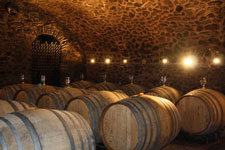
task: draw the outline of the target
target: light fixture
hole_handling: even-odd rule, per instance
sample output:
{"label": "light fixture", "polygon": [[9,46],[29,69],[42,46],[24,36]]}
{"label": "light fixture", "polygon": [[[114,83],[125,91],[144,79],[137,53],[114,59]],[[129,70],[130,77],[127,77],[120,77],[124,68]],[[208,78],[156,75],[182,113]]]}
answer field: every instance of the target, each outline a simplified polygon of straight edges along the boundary
{"label": "light fixture", "polygon": [[166,58],[165,57],[162,61],[163,64],[167,64],[168,63],[168,59]]}
{"label": "light fixture", "polygon": [[95,59],[93,57],[91,60],[90,58],[90,63],[93,63],[91,64],[95,63]]}
{"label": "light fixture", "polygon": [[190,66],[194,63],[193,62],[191,58],[185,58],[184,61],[184,65],[186,66]]}
{"label": "light fixture", "polygon": [[110,64],[111,60],[108,58],[106,58],[105,61],[106,64]]}
{"label": "light fixture", "polygon": [[213,59],[213,64],[217,65],[221,63],[221,62],[220,58],[217,57]]}
{"label": "light fixture", "polygon": [[185,58],[184,58],[183,62],[186,67],[193,67],[197,65],[197,58],[194,56],[189,56]]}
{"label": "light fixture", "polygon": [[125,64],[129,61],[127,59],[123,59],[123,63]]}

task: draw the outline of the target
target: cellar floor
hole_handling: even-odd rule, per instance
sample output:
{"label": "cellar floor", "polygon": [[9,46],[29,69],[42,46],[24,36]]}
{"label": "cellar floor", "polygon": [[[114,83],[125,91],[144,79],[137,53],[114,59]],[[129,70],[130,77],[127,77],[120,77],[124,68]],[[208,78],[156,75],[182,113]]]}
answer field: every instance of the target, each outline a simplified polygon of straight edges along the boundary
{"label": "cellar floor", "polygon": [[171,144],[162,149],[163,150],[225,150],[225,139],[221,140],[219,140],[215,142],[207,144],[198,144],[187,141],[174,140]]}
{"label": "cellar floor", "polygon": [[[225,137],[221,138],[219,138],[215,140],[205,140],[201,141],[194,139],[190,140],[190,139],[181,138],[177,138],[167,146],[162,149],[163,150],[225,150]],[[108,150],[103,146],[105,145],[99,144],[96,149],[97,150]],[[208,145],[207,143],[208,141]]]}

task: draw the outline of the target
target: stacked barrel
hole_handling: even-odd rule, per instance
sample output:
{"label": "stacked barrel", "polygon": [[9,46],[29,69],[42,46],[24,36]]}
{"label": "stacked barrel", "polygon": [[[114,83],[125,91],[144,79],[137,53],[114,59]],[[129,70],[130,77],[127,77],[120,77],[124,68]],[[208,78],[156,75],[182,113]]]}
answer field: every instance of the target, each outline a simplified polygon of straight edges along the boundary
{"label": "stacked barrel", "polygon": [[[0,150],[13,150],[17,149],[26,150],[34,149],[51,150],[55,150],[56,148],[60,150],[69,150],[73,149],[88,150],[95,150],[95,141],[92,130],[86,120],[79,114],[74,112],[62,111],[51,109],[37,109],[33,104],[38,104],[47,108],[51,108],[60,109],[60,107],[55,107],[59,105],[64,108],[63,105],[72,98],[84,94],[86,90],[73,88],[61,88],[49,86],[25,86],[18,88],[12,88],[14,92],[7,92],[11,94],[9,98],[15,100],[0,100],[0,146]],[[5,88],[2,95],[7,95]],[[44,103],[42,99],[47,100]],[[57,102],[53,103],[50,102]]]}
{"label": "stacked barrel", "polygon": [[70,100],[67,104],[66,108],[65,109],[67,110],[76,112],[80,114],[87,120],[93,131],[97,143],[101,143],[102,141],[100,135],[100,118],[103,111],[108,105],[116,102],[128,97],[125,93],[114,92],[106,91],[100,91],[98,92],[90,93],[82,95]]}
{"label": "stacked barrel", "polygon": [[85,150],[95,150],[95,144],[92,132],[89,126],[85,120],[79,114],[72,112],[60,111],[54,110],[39,109],[35,110],[31,110],[19,112],[16,112],[0,117],[0,140],[1,144],[0,148],[4,150],[14,150],[18,149],[23,150],[29,150],[33,149],[38,150],[56,150],[54,149],[63,150],[70,150],[74,149]]}
{"label": "stacked barrel", "polygon": [[[69,143],[65,140],[66,145],[71,145],[67,147],[80,147],[85,149],[94,147],[93,140],[96,143],[103,143],[105,137],[101,135],[101,119],[103,111],[110,106],[121,101],[130,101],[129,96],[136,97],[141,93],[147,92],[146,88],[140,85],[130,84],[119,87],[115,84],[108,82],[104,82],[96,84],[86,81],[78,81],[71,84],[69,88],[58,88],[50,86],[40,86],[42,87],[33,86],[15,89],[14,96],[10,99],[14,99],[17,101],[5,101],[5,108],[10,112],[4,112],[4,114],[13,112],[15,113],[7,115],[16,120],[22,120],[25,127],[30,126],[34,127],[33,130],[26,131],[22,134],[26,135],[32,132],[33,136],[29,137],[19,142],[25,143],[25,145],[19,144],[17,140],[16,142],[18,146],[25,146],[39,148],[43,145],[39,143],[45,143],[48,150],[52,148],[47,139],[49,135],[46,135],[46,141],[45,142],[41,139],[37,139],[34,137],[44,136],[41,129],[37,130],[43,126],[49,131],[49,134],[56,134],[69,135]],[[64,132],[58,133],[53,133],[52,128],[51,121],[48,117],[52,118],[53,113],[63,125],[65,129]],[[69,120],[72,121],[74,126],[78,126],[76,122],[85,122],[78,119],[83,118],[87,121],[81,125],[84,125],[77,130],[76,134],[80,137],[79,140],[75,138],[75,133],[72,133],[72,129]],[[179,129],[179,117],[175,116],[173,119],[177,125],[177,130],[173,130],[174,133],[170,133],[171,136],[168,141],[173,139]],[[6,138],[9,139],[21,136],[17,134],[7,135],[3,132],[4,135],[2,139]],[[57,111],[53,109],[63,110],[67,110],[76,114],[76,121],[71,118],[73,115],[65,111]],[[6,125],[13,124],[8,118],[0,120],[6,124]],[[82,135],[88,134],[84,137],[89,137],[86,141],[79,145],[80,140],[83,142]],[[32,144],[28,142],[26,146],[26,141],[34,140],[37,142]],[[37,125],[31,119],[41,120]],[[8,144],[6,139],[4,142],[4,148],[8,147]],[[33,106],[34,104],[40,108],[46,108],[44,109],[37,109]],[[12,132],[16,131],[17,125],[13,125],[15,128]],[[151,123],[151,127],[147,127],[146,131],[153,127]],[[89,126],[92,131],[87,130]],[[64,149],[65,144],[61,145]],[[40,123],[44,121],[42,126]],[[7,127],[11,130],[11,126]],[[57,120],[53,121],[52,122],[58,122]],[[11,146],[13,150],[15,147]],[[82,131],[78,131],[81,129],[82,127]],[[86,133],[80,133],[84,131]],[[74,143],[78,143],[75,146]],[[64,136],[62,136],[63,140]]]}
{"label": "stacked barrel", "polygon": [[9,100],[13,100],[15,95],[18,90],[26,88],[35,87],[35,85],[31,84],[23,83],[25,84],[18,84],[6,86],[0,89],[0,99]]}
{"label": "stacked barrel", "polygon": [[71,87],[76,88],[85,89],[94,85],[96,83],[93,82],[81,80],[82,81],[77,81],[70,84]]}
{"label": "stacked barrel", "polygon": [[20,111],[31,109],[33,109],[36,107],[33,105],[22,102],[15,101],[11,100],[12,101],[6,100],[0,100],[0,116],[10,113]]}
{"label": "stacked barrel", "polygon": [[22,101],[28,103],[36,104],[36,102],[40,96],[49,92],[55,91],[59,88],[53,86],[49,86],[45,85],[46,86],[40,86],[28,88],[24,88],[22,89],[17,91],[14,97],[14,99],[18,101]]}
{"label": "stacked barrel", "polygon": [[146,87],[140,85],[134,84],[129,84],[125,85],[118,88],[123,91],[129,96],[135,95],[140,93],[144,93],[146,91]]}
{"label": "stacked barrel", "polygon": [[[21,84],[5,87],[0,90],[0,97],[7,100],[0,100],[0,140],[0,148],[4,149],[22,149],[26,147],[33,149],[45,149],[52,150],[56,145],[60,150],[73,149],[90,150],[95,149],[95,145],[103,142],[107,149],[117,150],[132,149],[140,150],[147,149],[159,150],[170,143],[178,134],[181,130],[190,135],[207,135],[217,131],[225,126],[225,96],[217,91],[203,88],[194,90],[184,95],[179,91],[172,87],[164,85],[147,90],[147,88],[143,86],[135,84],[130,84],[119,86],[109,82],[96,83],[81,80],[73,83],[68,87],[61,88],[50,86],[38,86],[30,84]],[[20,138],[23,134],[27,138]]]}
{"label": "stacked barrel", "polygon": [[191,135],[206,135],[214,132],[217,131],[225,126],[225,96],[222,94],[216,91],[209,89],[201,88],[203,89],[197,89],[190,92],[181,97],[178,101],[176,105],[179,111],[182,118],[182,122],[181,127],[184,132]]}
{"label": "stacked barrel", "polygon": [[135,149],[137,150],[150,149],[159,150],[164,146],[169,143],[176,137],[180,130],[180,117],[178,111],[173,103],[165,99],[158,97],[146,95],[140,96],[134,96],[110,105],[105,109],[101,117],[101,133],[104,143],[108,149],[119,150],[131,150]]}
{"label": "stacked barrel", "polygon": [[98,91],[102,90],[111,91],[116,90],[118,86],[115,84],[108,82],[101,82],[103,83],[99,83],[91,86],[87,88],[87,90],[92,91]]}
{"label": "stacked barrel", "polygon": [[82,89],[72,88],[64,88],[59,90],[47,93],[40,96],[37,101],[36,104],[39,108],[47,108],[63,110],[68,101],[73,98],[84,94],[86,93],[86,90]]}
{"label": "stacked barrel", "polygon": [[164,85],[162,86],[156,87],[151,89],[146,92],[147,95],[149,95],[161,97],[169,100],[173,103],[176,104],[176,103],[181,96],[181,93],[177,90],[176,89],[169,86]]}

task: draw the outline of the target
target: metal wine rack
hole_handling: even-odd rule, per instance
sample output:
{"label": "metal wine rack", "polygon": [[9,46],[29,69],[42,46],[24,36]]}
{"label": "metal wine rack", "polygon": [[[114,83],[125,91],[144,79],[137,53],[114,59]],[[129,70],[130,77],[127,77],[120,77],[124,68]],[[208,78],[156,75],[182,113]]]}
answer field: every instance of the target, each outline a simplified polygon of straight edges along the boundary
{"label": "metal wine rack", "polygon": [[40,83],[41,74],[46,76],[46,84],[53,85],[57,85],[59,84],[60,76],[60,67],[62,51],[61,49],[62,49],[60,44],[56,42],[40,42],[40,40],[35,40],[32,45],[32,79],[34,84]]}

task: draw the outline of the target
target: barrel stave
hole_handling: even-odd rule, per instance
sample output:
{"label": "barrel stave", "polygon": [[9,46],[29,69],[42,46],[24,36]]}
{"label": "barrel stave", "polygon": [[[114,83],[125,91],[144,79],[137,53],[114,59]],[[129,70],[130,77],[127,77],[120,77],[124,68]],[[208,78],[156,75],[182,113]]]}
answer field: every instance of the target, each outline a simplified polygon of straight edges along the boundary
{"label": "barrel stave", "polygon": [[27,104],[23,102],[19,102],[10,100],[0,100],[0,116],[10,113],[18,111],[22,111],[24,110],[36,108],[34,106],[30,105]]}
{"label": "barrel stave", "polygon": [[[123,150],[123,149],[130,150],[136,150],[151,149],[158,150],[173,140],[180,131],[180,117],[178,112],[171,102],[162,98],[153,96],[145,95],[139,96],[134,96],[110,105],[103,111],[101,118],[101,133],[104,144],[106,145],[108,149],[112,149]],[[132,132],[128,131],[132,127]]]}
{"label": "barrel stave", "polygon": [[34,87],[35,85],[24,83],[26,84],[18,84],[6,86],[1,89],[0,90],[0,99],[7,100],[13,100],[15,95],[17,91],[21,89]]}
{"label": "barrel stave", "polygon": [[123,91],[129,96],[135,95],[140,93],[144,93],[146,90],[146,88],[142,86],[135,84],[129,84],[125,85],[118,88]]}
{"label": "barrel stave", "polygon": [[[182,117],[182,118],[186,118],[188,119],[182,119],[182,131],[183,131],[189,134],[204,135],[206,135],[212,133],[225,126],[224,122],[225,110],[225,99],[224,95],[216,91],[209,89],[196,89],[186,94],[178,100],[177,107]],[[188,125],[185,124],[190,124]]]}
{"label": "barrel stave", "polygon": [[61,90],[51,92],[41,95],[38,99],[36,103],[37,106],[41,108],[45,108],[58,109],[63,110],[70,99],[74,98],[78,96],[82,95],[86,93],[86,90],[74,88],[65,88],[63,89],[59,89]]}
{"label": "barrel stave", "polygon": [[[5,140],[6,145],[8,148],[8,150],[15,150],[18,146],[20,150],[34,150],[38,149],[47,150],[69,150],[73,149],[88,150],[95,150],[95,145],[93,135],[91,130],[86,121],[79,115],[75,113],[71,112],[53,110],[49,110],[39,109],[40,110],[18,112],[6,115],[0,118],[0,130]],[[0,138],[0,142],[2,142],[2,138]]]}
{"label": "barrel stave", "polygon": [[148,95],[158,96],[169,100],[175,104],[180,97],[181,97],[181,93],[177,90],[171,87],[163,85],[163,86],[156,87],[151,89],[147,92],[145,93]]}
{"label": "barrel stave", "polygon": [[121,98],[127,97],[126,94],[122,93],[113,92],[109,91],[96,91],[91,93],[85,94],[70,100],[67,104],[65,108],[67,110],[76,112],[82,115],[88,122],[92,129],[94,133],[95,137],[97,143],[101,143],[100,130],[100,118],[103,111],[105,107],[109,105],[110,103],[114,103],[120,100],[121,100]]}

